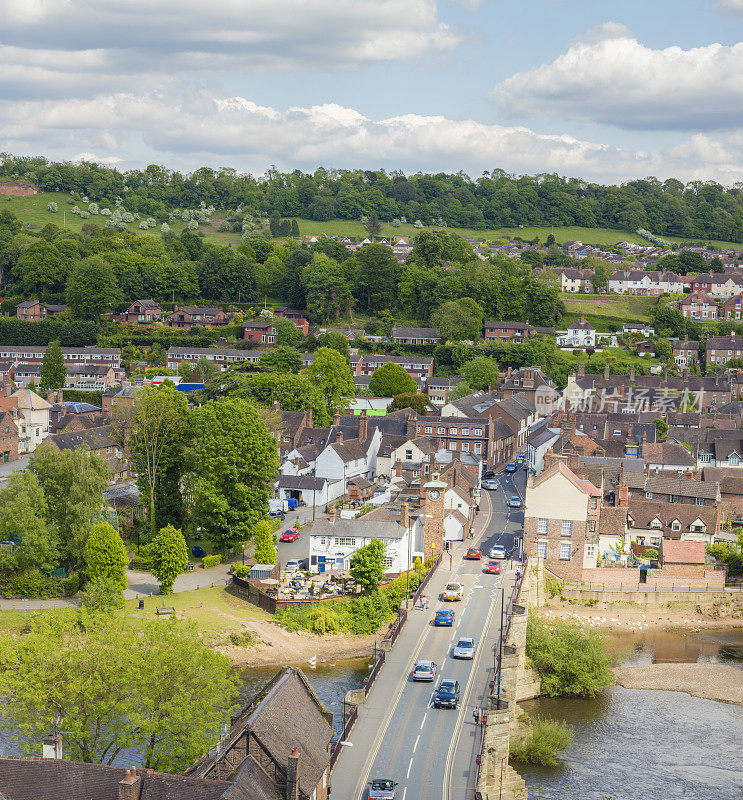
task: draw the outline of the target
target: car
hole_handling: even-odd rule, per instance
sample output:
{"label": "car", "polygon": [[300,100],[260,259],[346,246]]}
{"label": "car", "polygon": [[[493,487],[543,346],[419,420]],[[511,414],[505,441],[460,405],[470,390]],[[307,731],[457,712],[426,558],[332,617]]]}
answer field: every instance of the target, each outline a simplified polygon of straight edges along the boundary
{"label": "car", "polygon": [[387,778],[379,779],[370,780],[368,796],[368,800],[396,800],[396,792],[397,782]]}
{"label": "car", "polygon": [[286,562],[285,571],[290,572],[295,572],[299,571],[301,567],[301,563],[300,559],[291,559]]}
{"label": "car", "polygon": [[493,480],[483,480],[481,484],[481,488],[489,491],[496,490],[498,486],[497,482]]}
{"label": "car", "polygon": [[454,581],[446,584],[441,598],[445,601],[461,601],[463,596],[463,587],[461,583]]}
{"label": "car", "polygon": [[413,681],[433,681],[435,678],[437,670],[437,665],[433,660],[423,659],[417,661],[412,674]]}
{"label": "car", "polygon": [[482,478],[485,479],[491,479],[495,478],[496,473],[492,470],[486,470],[482,472]]}
{"label": "car", "polygon": [[198,558],[202,558],[205,554],[205,550],[200,546],[196,545],[191,550],[193,557]]}
{"label": "car", "polygon": [[489,560],[484,568],[484,572],[488,574],[501,574],[501,566],[499,561],[495,560]]}
{"label": "car", "polygon": [[458,681],[451,679],[444,679],[441,682],[434,696],[434,708],[447,708],[456,709],[458,705],[460,690]]}
{"label": "car", "polygon": [[489,558],[494,559],[506,559],[506,548],[502,545],[494,545],[489,552]]}
{"label": "car", "polygon": [[509,463],[505,468],[505,472],[508,473],[515,473],[517,470],[517,465],[513,463]]}
{"label": "car", "polygon": [[457,642],[452,651],[452,657],[460,659],[473,659],[475,652],[475,642],[473,638],[469,637],[462,637]]}
{"label": "car", "polygon": [[285,516],[285,512],[282,510],[269,510],[269,518],[284,520]]}
{"label": "car", "polygon": [[451,627],[453,624],[454,616],[454,612],[448,609],[442,609],[437,611],[434,618],[434,626],[446,626]]}
{"label": "car", "polygon": [[522,503],[521,499],[519,495],[514,495],[509,498],[508,504],[510,508],[519,509],[522,507]]}
{"label": "car", "polygon": [[465,559],[470,560],[481,560],[482,554],[480,548],[476,547],[472,547],[467,550],[466,556],[465,554]]}
{"label": "car", "polygon": [[281,542],[295,542],[300,538],[300,534],[298,530],[294,528],[289,528],[282,532],[281,537]]}

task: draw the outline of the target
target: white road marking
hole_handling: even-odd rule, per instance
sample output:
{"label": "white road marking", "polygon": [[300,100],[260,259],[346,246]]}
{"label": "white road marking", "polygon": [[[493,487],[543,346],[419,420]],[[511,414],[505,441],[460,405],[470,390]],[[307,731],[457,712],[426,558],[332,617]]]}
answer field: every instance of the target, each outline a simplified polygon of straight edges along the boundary
{"label": "white road marking", "polygon": [[405,787],[403,791],[402,800],[405,800],[406,796],[407,787]]}
{"label": "white road marking", "polygon": [[406,779],[410,777],[409,776],[411,771],[413,761],[412,757],[411,757],[407,771],[406,775]]}
{"label": "white road marking", "polygon": [[445,656],[442,661],[441,666],[442,670],[446,662],[446,656]]}
{"label": "white road marking", "polygon": [[433,707],[434,692],[432,692],[429,701],[428,706],[429,708]]}
{"label": "white road marking", "polygon": [[419,743],[420,736],[419,734],[415,741],[412,751],[414,753],[416,752],[418,741]]}
{"label": "white road marking", "polygon": [[426,719],[427,713],[424,713],[423,720],[422,718],[420,729],[422,730],[423,727]]}

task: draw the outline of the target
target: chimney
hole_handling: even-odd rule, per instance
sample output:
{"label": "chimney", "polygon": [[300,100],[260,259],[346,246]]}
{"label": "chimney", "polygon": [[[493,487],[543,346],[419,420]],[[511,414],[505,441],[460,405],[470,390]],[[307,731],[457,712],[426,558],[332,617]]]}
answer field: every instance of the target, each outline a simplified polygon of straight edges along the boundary
{"label": "chimney", "polygon": [[9,377],[6,373],[3,377],[3,395],[6,397],[10,397],[13,392],[13,385]]}
{"label": "chimney", "polygon": [[341,443],[343,443],[343,433],[342,429],[339,428],[337,433],[336,442]]}
{"label": "chimney", "polygon": [[336,510],[334,506],[330,511],[329,514],[329,524],[333,525],[335,523],[336,515]]}
{"label": "chimney", "polygon": [[401,526],[407,530],[410,526],[409,513],[409,507],[407,502],[403,501],[401,505]]}
{"label": "chimney", "polygon": [[368,420],[367,411],[363,410],[359,416],[358,437],[360,441],[365,442],[368,436]]}
{"label": "chimney", "polygon": [[135,766],[130,769],[127,769],[123,780],[119,782],[119,789],[118,800],[139,800],[142,786],[142,782],[141,777],[137,776]]}
{"label": "chimney", "polygon": [[628,377],[630,382],[634,382],[636,378],[636,372],[635,367],[631,365],[629,368],[629,373]]}
{"label": "chimney", "polygon": [[647,442],[647,434],[645,430],[643,430],[642,438],[642,442],[644,446]]}
{"label": "chimney", "polygon": [[411,409],[411,414],[407,417],[406,430],[406,436],[409,438],[415,438],[417,434],[417,421]]}
{"label": "chimney", "polygon": [[512,372],[512,368],[509,366],[507,369],[506,378],[509,379],[510,379]]}
{"label": "chimney", "polygon": [[396,462],[395,469],[395,473],[396,477],[401,477],[402,475],[402,463],[401,459],[398,458]]}
{"label": "chimney", "polygon": [[49,404],[54,404],[55,402],[55,392],[51,389],[47,391],[47,395],[46,399]]}
{"label": "chimney", "polygon": [[603,376],[605,380],[608,380],[610,376],[610,368],[608,364],[605,364],[603,372]]}
{"label": "chimney", "polygon": [[339,426],[340,424],[340,413],[336,412],[333,417],[333,423],[332,421],[333,426]]}
{"label": "chimney", "polygon": [[691,481],[695,480],[691,470],[687,470],[684,474],[684,478],[687,480]]}
{"label": "chimney", "polygon": [[578,366],[577,373],[578,376],[585,376],[585,363],[581,362]]}
{"label": "chimney", "polygon": [[628,508],[628,486],[625,481],[622,481],[620,485],[619,492],[619,507]]}
{"label": "chimney", "polygon": [[53,759],[62,760],[62,736],[58,731],[56,734],[49,735],[42,740],[42,758],[47,759]]}
{"label": "chimney", "polygon": [[295,747],[288,759],[286,783],[286,800],[299,800],[299,750]]}
{"label": "chimney", "polygon": [[645,470],[645,475],[648,476],[650,475],[650,467],[649,463],[645,463],[644,472]]}
{"label": "chimney", "polygon": [[313,427],[313,411],[311,408],[305,412],[305,427],[309,428]]}

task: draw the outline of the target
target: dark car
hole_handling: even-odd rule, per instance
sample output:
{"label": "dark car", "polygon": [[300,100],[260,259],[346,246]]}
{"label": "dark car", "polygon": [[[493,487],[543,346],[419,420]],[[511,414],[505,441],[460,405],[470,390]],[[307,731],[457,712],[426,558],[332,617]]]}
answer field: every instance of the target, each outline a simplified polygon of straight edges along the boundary
{"label": "dark car", "polygon": [[464,559],[471,560],[480,560],[482,556],[481,550],[476,547],[472,547],[468,549]]}
{"label": "dark car", "polygon": [[196,558],[202,558],[205,554],[205,550],[197,545],[192,548],[192,555]]}
{"label": "dark car", "polygon": [[518,470],[516,464],[510,463],[505,467],[505,471],[508,473],[514,473]]}
{"label": "dark car", "polygon": [[482,472],[482,478],[485,479],[490,479],[495,478],[496,473],[492,470],[486,470]]}
{"label": "dark car", "polygon": [[451,679],[445,679],[441,681],[434,697],[434,708],[447,708],[456,709],[459,701],[460,690],[458,681]]}
{"label": "dark car", "polygon": [[495,560],[489,560],[485,567],[484,572],[488,574],[501,574],[501,566],[499,561]]}
{"label": "dark car", "polygon": [[395,800],[397,783],[391,779],[373,779],[370,783],[368,795],[369,800]]}
{"label": "dark car", "polygon": [[448,609],[442,609],[437,611],[434,618],[434,626],[447,626],[451,627],[453,624],[454,616],[454,612]]}

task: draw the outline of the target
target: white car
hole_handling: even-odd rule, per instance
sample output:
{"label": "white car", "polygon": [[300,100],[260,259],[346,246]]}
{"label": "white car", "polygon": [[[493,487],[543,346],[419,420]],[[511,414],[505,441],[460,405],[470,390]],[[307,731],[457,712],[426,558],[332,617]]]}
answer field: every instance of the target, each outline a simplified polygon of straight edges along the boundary
{"label": "white car", "polygon": [[462,659],[473,659],[475,651],[475,643],[473,638],[469,637],[462,637],[457,642],[452,651],[452,657]]}
{"label": "white car", "polygon": [[500,545],[495,545],[490,549],[489,554],[489,558],[494,559],[506,559],[506,551],[504,546]]}
{"label": "white car", "polygon": [[447,583],[443,592],[442,597],[444,601],[453,601],[451,602],[461,601],[463,596],[463,587],[461,583],[455,581]]}
{"label": "white car", "polygon": [[512,495],[508,502],[509,507],[513,509],[519,509],[522,507],[522,503],[521,499],[519,495]]}

